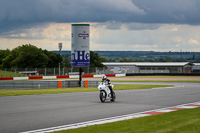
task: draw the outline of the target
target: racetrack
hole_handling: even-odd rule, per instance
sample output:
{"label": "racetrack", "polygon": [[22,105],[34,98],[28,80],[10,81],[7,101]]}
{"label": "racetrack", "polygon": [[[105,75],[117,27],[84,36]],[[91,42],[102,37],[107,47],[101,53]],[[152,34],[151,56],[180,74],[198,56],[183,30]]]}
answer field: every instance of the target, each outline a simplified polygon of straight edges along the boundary
{"label": "racetrack", "polygon": [[[134,113],[156,109],[182,104],[195,102],[200,101],[200,83],[150,83],[153,84],[173,84],[176,86],[173,88],[160,88],[154,89],[132,90],[126,90],[116,91],[116,102],[112,103],[112,102],[101,103],[99,99],[99,93],[97,92],[78,93],[58,94],[36,95],[26,96],[22,96],[0,97],[0,126],[1,124],[0,132],[5,133],[13,133],[34,130],[52,127],[75,123],[104,118]],[[151,84],[149,83],[142,83],[145,84]],[[130,84],[136,84],[135,82]]]}

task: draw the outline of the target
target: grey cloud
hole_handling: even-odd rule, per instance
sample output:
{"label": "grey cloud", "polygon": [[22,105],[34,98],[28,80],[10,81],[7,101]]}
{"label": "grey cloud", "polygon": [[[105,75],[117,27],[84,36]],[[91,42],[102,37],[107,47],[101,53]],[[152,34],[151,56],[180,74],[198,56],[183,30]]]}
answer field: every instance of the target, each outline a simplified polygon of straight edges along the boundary
{"label": "grey cloud", "polygon": [[107,21],[109,22],[104,22],[106,23],[102,24],[106,26],[106,29],[115,30],[121,29],[122,23],[121,22],[113,21]]}
{"label": "grey cloud", "polygon": [[111,20],[118,21],[129,21],[127,15],[145,15],[144,11],[135,6],[130,0],[117,0],[119,1],[113,0],[75,0],[19,0],[15,1],[11,0],[0,0],[0,33],[7,31],[18,28],[23,28],[24,26],[28,26],[34,24],[39,24],[45,22],[83,22],[98,22],[113,21]]}
{"label": "grey cloud", "polygon": [[[200,8],[200,0],[131,0],[68,0],[0,0],[0,35],[11,30],[19,28],[24,28],[43,23],[48,22],[57,22],[59,23],[64,22],[68,23],[79,22],[119,22],[114,24],[125,23],[134,23],[132,22],[141,23],[174,23],[183,24],[200,25],[200,14],[199,16]],[[111,25],[107,25],[109,29],[117,29]],[[127,28],[133,29],[133,26],[128,25]]]}
{"label": "grey cloud", "polygon": [[128,28],[126,29],[133,30],[155,30],[161,27],[161,24],[153,24],[139,23],[128,23],[124,24],[125,26],[126,27]]}
{"label": "grey cloud", "polygon": [[142,9],[147,13],[145,16],[146,17],[141,17],[139,18],[140,22],[149,23],[175,23],[182,24],[199,25],[200,23],[200,14],[199,16],[200,8],[200,1],[198,0],[132,0],[134,4],[138,7]]}
{"label": "grey cloud", "polygon": [[[126,1],[122,0],[114,1],[116,0],[84,0],[80,1],[76,0],[70,1],[72,0],[20,0],[16,1],[10,0],[1,0],[0,11],[0,20],[3,21],[10,21],[33,22],[41,22],[45,21],[64,22],[71,22],[88,21],[97,22],[101,21],[103,22],[111,20],[116,20],[121,21],[119,20],[123,17],[120,15],[127,14],[140,15],[144,14],[144,11],[136,7],[131,1],[127,0]],[[124,17],[124,20],[129,19]]]}

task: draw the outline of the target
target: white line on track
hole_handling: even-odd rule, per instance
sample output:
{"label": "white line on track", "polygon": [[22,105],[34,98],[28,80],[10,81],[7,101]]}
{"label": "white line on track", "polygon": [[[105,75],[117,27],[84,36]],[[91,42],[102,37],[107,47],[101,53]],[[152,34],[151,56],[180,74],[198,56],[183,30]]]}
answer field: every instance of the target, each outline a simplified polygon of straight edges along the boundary
{"label": "white line on track", "polygon": [[22,133],[44,133],[58,131],[72,129],[94,125],[109,123],[119,121],[131,119],[140,117],[149,116],[155,114],[170,112],[175,111],[181,109],[188,109],[200,107],[200,100],[199,102],[189,103],[175,106],[169,107],[158,109],[147,111],[136,113],[130,114],[119,116],[107,118],[95,120],[84,122],[79,123],[71,124],[60,126],[48,128],[36,130],[31,131],[21,132]]}
{"label": "white line on track", "polygon": [[155,88],[151,88],[154,89],[166,89],[173,88],[177,88],[184,87],[184,85],[180,86],[176,86],[170,87],[165,87]]}

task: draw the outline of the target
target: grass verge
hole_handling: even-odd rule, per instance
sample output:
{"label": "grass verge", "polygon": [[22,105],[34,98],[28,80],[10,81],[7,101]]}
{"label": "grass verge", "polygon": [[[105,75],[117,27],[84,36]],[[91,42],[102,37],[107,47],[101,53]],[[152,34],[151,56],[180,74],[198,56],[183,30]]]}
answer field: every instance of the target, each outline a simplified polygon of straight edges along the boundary
{"label": "grass verge", "polygon": [[176,111],[168,113],[150,116],[138,118],[122,121],[111,123],[99,125],[90,126],[82,128],[68,130],[55,132],[54,133],[105,133],[199,133],[200,131],[200,108],[197,108],[193,109],[188,109]]}
{"label": "grass verge", "polygon": [[22,77],[26,76],[26,75],[13,72],[0,70],[0,77]]}
{"label": "grass verge", "polygon": [[[0,90],[0,94],[1,98],[3,96],[11,96],[28,95],[34,95],[45,94],[49,94],[66,93],[70,93],[81,92],[85,92],[98,91],[98,89],[96,88],[54,88],[52,89],[16,89],[4,90]],[[114,86],[114,90],[120,90],[137,89],[144,89],[155,88],[166,87],[170,87],[173,85],[121,85],[117,84]]]}

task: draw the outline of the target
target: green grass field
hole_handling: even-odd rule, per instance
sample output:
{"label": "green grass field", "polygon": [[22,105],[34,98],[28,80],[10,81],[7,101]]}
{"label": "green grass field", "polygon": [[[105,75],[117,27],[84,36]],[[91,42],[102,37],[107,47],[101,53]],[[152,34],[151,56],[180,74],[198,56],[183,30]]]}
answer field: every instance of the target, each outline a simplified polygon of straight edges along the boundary
{"label": "green grass field", "polygon": [[22,77],[26,76],[26,75],[13,72],[0,70],[0,77]]}
{"label": "green grass field", "polygon": [[[0,90],[0,94],[1,98],[3,96],[11,96],[28,95],[32,95],[49,94],[66,93],[84,92],[98,91],[98,89],[96,88],[55,88],[51,89],[20,89],[4,90]],[[121,85],[117,84],[114,86],[114,90],[120,90],[137,89],[148,89],[153,88],[168,87],[172,87],[172,85]]]}
{"label": "green grass field", "polygon": [[168,113],[150,116],[138,118],[122,121],[117,122],[91,126],[85,127],[84,128],[72,129],[63,131],[53,132],[56,133],[200,133],[200,108],[196,108],[194,109],[188,109],[176,111]]}

